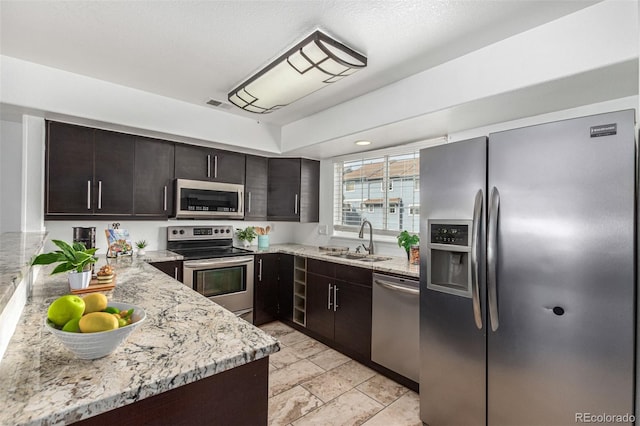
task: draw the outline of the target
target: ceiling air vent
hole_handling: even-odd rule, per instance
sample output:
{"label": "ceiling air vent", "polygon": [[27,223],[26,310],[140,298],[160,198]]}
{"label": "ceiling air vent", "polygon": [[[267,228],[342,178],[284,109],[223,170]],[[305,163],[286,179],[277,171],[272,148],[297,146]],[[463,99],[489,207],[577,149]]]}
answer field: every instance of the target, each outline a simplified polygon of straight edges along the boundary
{"label": "ceiling air vent", "polygon": [[212,99],[211,99],[205,103],[212,106],[223,109],[231,109],[232,107],[232,105],[219,101]]}

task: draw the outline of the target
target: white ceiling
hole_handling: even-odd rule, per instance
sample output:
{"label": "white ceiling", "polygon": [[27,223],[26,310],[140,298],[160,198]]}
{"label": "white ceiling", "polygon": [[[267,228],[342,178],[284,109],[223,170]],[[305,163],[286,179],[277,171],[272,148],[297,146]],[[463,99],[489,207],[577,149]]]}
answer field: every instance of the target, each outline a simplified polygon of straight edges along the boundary
{"label": "white ceiling", "polygon": [[[272,114],[260,116],[262,121],[283,125],[323,110],[454,58],[593,4],[599,0],[388,0],[384,1],[348,0],[177,1],[2,1],[0,5],[0,53],[22,59],[204,106],[208,99],[227,101],[228,91],[297,42],[318,28],[368,57],[367,68],[340,82],[310,95]],[[225,111],[250,117],[257,117],[234,107]]]}

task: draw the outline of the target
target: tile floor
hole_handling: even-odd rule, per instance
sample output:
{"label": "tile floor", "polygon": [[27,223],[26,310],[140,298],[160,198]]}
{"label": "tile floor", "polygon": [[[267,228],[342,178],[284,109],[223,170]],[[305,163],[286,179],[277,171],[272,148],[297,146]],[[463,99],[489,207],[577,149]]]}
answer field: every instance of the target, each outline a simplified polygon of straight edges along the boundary
{"label": "tile floor", "polygon": [[419,400],[417,394],[342,354],[280,322],[273,322],[259,327],[278,339],[281,345],[281,350],[270,357],[269,390],[269,424],[298,426],[302,425],[345,426],[360,425],[371,426],[381,425],[388,426],[422,426],[419,416]]}

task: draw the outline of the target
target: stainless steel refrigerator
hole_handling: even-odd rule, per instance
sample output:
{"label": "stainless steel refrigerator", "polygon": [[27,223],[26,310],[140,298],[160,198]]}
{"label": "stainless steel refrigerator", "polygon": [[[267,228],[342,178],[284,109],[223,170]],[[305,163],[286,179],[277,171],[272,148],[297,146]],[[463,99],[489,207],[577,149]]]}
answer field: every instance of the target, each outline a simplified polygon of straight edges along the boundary
{"label": "stainless steel refrigerator", "polygon": [[636,161],[633,111],[629,110],[561,121],[491,134],[487,137],[428,148],[420,151],[421,237],[420,304],[420,413],[422,421],[431,426],[452,425],[574,425],[590,419],[628,420],[634,409],[635,286],[636,282],[635,221]]}

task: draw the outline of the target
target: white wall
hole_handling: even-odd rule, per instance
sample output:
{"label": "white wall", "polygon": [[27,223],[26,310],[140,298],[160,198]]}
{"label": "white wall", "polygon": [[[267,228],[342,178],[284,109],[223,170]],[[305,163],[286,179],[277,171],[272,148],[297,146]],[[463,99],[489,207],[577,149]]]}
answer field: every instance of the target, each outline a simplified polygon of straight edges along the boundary
{"label": "white wall", "polygon": [[[139,240],[146,240],[149,244],[146,250],[166,250],[167,226],[194,225],[230,225],[236,228],[244,228],[248,226],[260,226],[265,227],[269,224],[272,228],[269,239],[271,244],[291,242],[298,224],[286,222],[267,222],[231,221],[219,220],[211,221],[189,220],[149,221],[130,221],[118,220],[120,228],[128,230],[133,243]],[[107,243],[104,231],[115,221],[96,220],[67,220],[61,221],[53,220],[45,222],[46,229],[49,234],[49,239],[45,247],[45,252],[53,250],[54,246],[49,240],[56,239],[72,241],[73,235],[72,227],[96,227],[96,246],[100,248],[98,254],[106,254]],[[240,243],[234,239],[234,243],[240,247]],[[257,247],[257,238],[252,244]]]}
{"label": "white wall", "polygon": [[[365,232],[364,240],[358,238],[356,234],[346,235],[342,233],[338,236],[333,234],[333,163],[331,159],[321,160],[320,197],[320,224],[299,224],[293,236],[292,242],[310,245],[329,245],[348,246],[352,250],[364,242],[368,243],[368,232]],[[453,142],[481,136],[486,136],[493,132],[589,115],[627,109],[636,109],[636,117],[638,117],[638,95],[606,102],[532,117],[524,119],[495,124],[450,135],[447,142]],[[398,247],[394,237],[375,235],[374,231],[374,241],[377,254],[400,256],[406,255],[404,249]],[[327,227],[329,235],[320,235],[317,230],[323,226]]]}
{"label": "white wall", "polygon": [[44,199],[45,163],[45,123],[42,118],[24,115],[22,124],[23,128],[22,136],[22,190],[23,208],[21,215],[22,231],[27,232],[39,232],[44,230]]}
{"label": "white wall", "polygon": [[22,124],[18,122],[8,121],[0,121],[0,232],[20,232],[22,226],[21,221],[22,207],[23,203],[22,196],[22,135]]}

